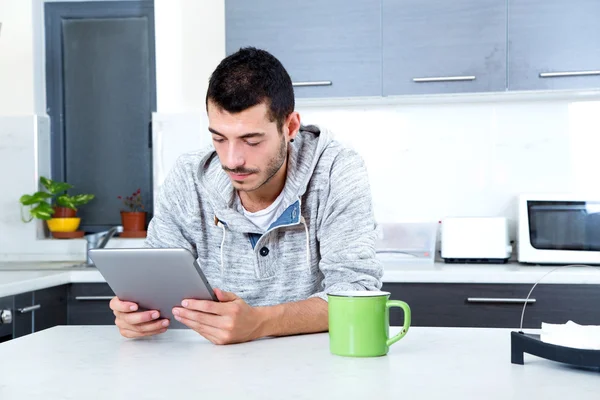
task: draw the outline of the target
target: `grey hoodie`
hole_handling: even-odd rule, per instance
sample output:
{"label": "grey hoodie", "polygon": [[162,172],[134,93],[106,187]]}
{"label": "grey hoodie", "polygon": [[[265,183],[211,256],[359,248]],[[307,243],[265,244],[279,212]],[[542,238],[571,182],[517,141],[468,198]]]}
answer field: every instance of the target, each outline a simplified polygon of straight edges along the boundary
{"label": "grey hoodie", "polygon": [[344,290],[376,290],[381,287],[382,267],[376,257],[375,248],[378,229],[374,219],[368,175],[363,161],[355,151],[345,148],[326,131],[310,125],[301,129],[294,142],[289,145],[288,173],[283,192],[283,214],[264,232],[245,217],[236,198],[237,194],[222,166],[213,147],[180,156],[158,191],[153,218],[149,225],[146,247],[182,247],[192,251],[211,285],[236,294],[252,306],[265,306],[301,300],[317,296],[325,300],[328,292]]}

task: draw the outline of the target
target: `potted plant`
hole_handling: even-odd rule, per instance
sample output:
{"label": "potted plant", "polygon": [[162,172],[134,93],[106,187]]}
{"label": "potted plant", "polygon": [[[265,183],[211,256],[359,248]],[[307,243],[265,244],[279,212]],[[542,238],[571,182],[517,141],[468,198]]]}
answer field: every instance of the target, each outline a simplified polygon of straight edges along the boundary
{"label": "potted plant", "polygon": [[[21,217],[22,221],[27,223],[36,218],[46,221],[49,229],[55,237],[55,232],[76,232],[80,223],[80,218],[77,218],[77,208],[85,204],[94,199],[95,195],[91,194],[80,194],[72,196],[67,194],[66,191],[74,187],[67,183],[54,181],[42,176],[39,183],[44,187],[45,191],[39,191],[32,194],[26,194],[20,197],[21,211]],[[23,212],[25,207],[29,207],[27,217]]]}
{"label": "potted plant", "polygon": [[118,196],[118,199],[122,201],[125,209],[121,210],[121,218],[123,229],[122,237],[145,237],[146,233],[145,227],[146,225],[146,212],[144,209],[141,192],[139,188],[129,196]]}

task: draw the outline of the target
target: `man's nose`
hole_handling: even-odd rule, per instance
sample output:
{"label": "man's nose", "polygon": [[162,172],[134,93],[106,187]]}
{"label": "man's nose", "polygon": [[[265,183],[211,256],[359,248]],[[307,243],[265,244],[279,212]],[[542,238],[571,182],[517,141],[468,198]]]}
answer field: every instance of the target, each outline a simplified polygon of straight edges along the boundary
{"label": "man's nose", "polygon": [[245,161],[243,153],[236,144],[232,143],[228,146],[227,152],[226,161],[226,167],[233,170],[242,166],[245,164]]}

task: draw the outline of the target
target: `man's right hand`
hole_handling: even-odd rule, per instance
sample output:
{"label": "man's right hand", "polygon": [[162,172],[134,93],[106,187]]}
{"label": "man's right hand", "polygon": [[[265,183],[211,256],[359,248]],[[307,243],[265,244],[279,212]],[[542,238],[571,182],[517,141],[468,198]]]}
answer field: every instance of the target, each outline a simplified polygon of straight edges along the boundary
{"label": "man's right hand", "polygon": [[122,336],[129,338],[148,336],[164,333],[169,325],[169,319],[159,319],[159,312],[155,310],[137,312],[139,306],[135,303],[122,301],[115,296],[110,302],[110,306],[116,318],[114,323],[119,329]]}

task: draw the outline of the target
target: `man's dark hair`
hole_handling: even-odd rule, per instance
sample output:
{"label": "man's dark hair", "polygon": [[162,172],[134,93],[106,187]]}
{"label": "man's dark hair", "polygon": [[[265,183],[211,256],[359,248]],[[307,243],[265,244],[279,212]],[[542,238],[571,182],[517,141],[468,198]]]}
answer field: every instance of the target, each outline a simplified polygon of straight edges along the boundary
{"label": "man's dark hair", "polygon": [[280,133],[287,116],[294,111],[295,104],[294,93],[291,78],[279,60],[266,51],[252,47],[241,48],[241,49],[222,60],[210,77],[206,100],[207,107],[209,100],[219,107],[231,113],[237,113],[256,105],[265,102],[269,111],[269,120],[277,122],[277,126]]}

